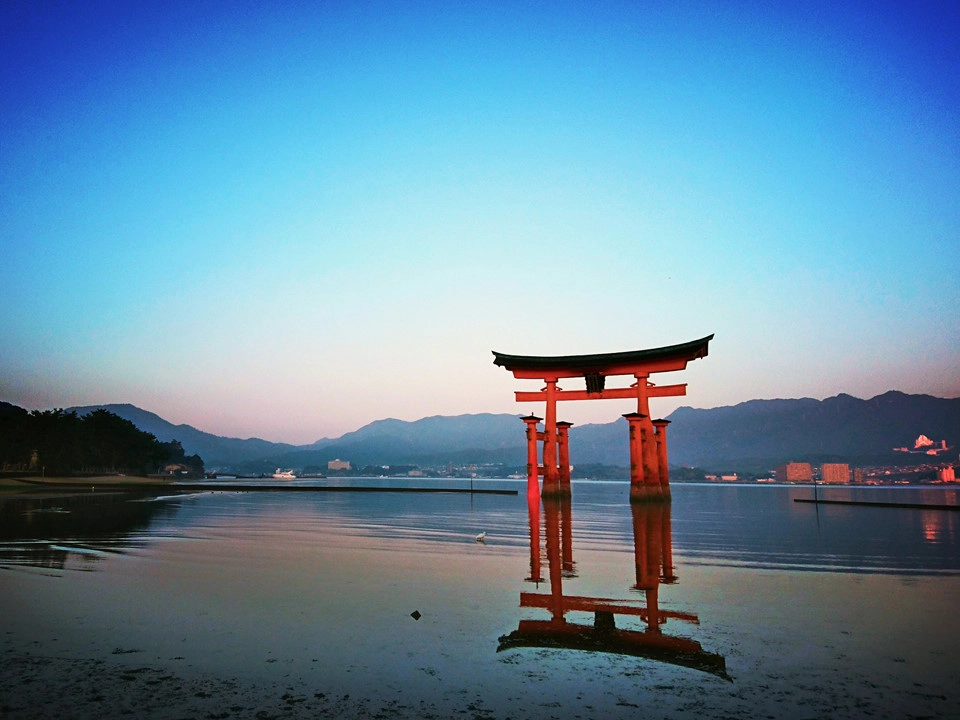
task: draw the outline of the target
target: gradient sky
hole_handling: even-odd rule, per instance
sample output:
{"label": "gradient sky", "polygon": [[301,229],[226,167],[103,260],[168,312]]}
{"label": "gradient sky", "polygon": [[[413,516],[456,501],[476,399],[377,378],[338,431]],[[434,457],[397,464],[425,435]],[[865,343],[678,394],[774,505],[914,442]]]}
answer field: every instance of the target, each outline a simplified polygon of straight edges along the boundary
{"label": "gradient sky", "polygon": [[[279,3],[280,9],[242,2],[22,2],[0,4],[0,398],[31,409],[125,401],[217,434],[305,443],[387,417],[538,410],[513,401],[513,389],[536,389],[492,364],[491,351],[551,355],[629,350],[682,342],[715,333],[709,354],[676,380],[689,382],[688,397],[656,401],[654,413],[777,397],[827,397],[843,392],[866,398],[891,389],[949,397],[960,395],[960,8],[958,2],[739,2]],[[560,418],[604,423],[634,409],[629,402],[565,403]]]}

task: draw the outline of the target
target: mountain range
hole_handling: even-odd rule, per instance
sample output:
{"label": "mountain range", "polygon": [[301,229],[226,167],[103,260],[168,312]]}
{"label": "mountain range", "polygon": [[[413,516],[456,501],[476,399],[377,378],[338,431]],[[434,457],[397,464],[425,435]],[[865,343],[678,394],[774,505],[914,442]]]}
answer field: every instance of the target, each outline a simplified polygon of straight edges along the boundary
{"label": "mountain range", "polygon": [[[709,409],[679,408],[669,415],[668,441],[671,464],[718,470],[763,471],[785,461],[846,462],[853,464],[908,464],[929,457],[892,452],[893,447],[911,447],[921,433],[954,449],[945,458],[956,460],[960,429],[960,398],[948,399],[891,391],[865,401],[843,393],[824,400],[802,399],[753,400],[736,405]],[[227,468],[247,472],[261,472],[279,467],[326,466],[326,462],[340,457],[355,465],[423,465],[501,463],[521,467],[526,461],[524,426],[515,414],[479,414],[428,417],[416,421],[378,420],[335,439],[324,438],[308,445],[276,443],[256,438],[244,439],[220,437],[184,424],[174,425],[153,413],[126,403],[68,408],[82,415],[103,407],[164,441],[179,440],[188,454],[200,454],[208,468]],[[622,418],[610,423],[575,426],[570,430],[571,463],[628,466],[627,423]]]}

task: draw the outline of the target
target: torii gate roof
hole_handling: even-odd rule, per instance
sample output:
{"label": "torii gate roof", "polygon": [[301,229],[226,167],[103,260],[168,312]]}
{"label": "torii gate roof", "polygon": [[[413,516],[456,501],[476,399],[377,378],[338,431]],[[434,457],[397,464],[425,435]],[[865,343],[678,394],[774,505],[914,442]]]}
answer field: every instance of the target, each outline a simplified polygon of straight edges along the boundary
{"label": "torii gate roof", "polygon": [[493,351],[495,364],[503,367],[519,378],[574,377],[595,374],[606,375],[644,374],[682,370],[690,360],[707,356],[709,342],[715,336],[711,334],[707,337],[681,344],[632,351],[582,355],[558,356],[532,356],[510,355]]}

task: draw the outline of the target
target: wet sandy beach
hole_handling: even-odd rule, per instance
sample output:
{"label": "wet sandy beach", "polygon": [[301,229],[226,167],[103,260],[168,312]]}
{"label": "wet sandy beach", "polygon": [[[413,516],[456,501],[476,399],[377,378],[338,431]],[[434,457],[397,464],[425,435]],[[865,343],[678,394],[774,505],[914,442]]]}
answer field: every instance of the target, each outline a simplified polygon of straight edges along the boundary
{"label": "wet sandy beach", "polygon": [[[336,718],[413,719],[467,718],[474,720],[517,718],[580,719],[610,717],[608,709],[559,702],[544,694],[534,705],[522,704],[513,713],[490,708],[496,687],[482,692],[461,692],[459,704],[425,698],[376,699],[322,690],[322,679],[309,682],[294,677],[275,682],[260,682],[204,675],[185,668],[183,672],[133,663],[19,654],[6,651],[0,660],[0,717],[21,720],[56,718],[67,720],[134,717],[153,720],[276,719]],[[802,679],[773,674],[720,688],[713,683],[667,682],[652,686],[638,677],[637,695],[618,698],[615,709],[617,717],[672,718],[890,718],[953,718],[957,716],[943,688],[916,687],[897,691],[882,690],[889,678],[815,676]]]}
{"label": "wet sandy beach", "polygon": [[198,676],[194,673],[178,673],[149,666],[132,666],[100,660],[78,660],[46,656],[28,656],[5,653],[0,661],[0,717],[28,720],[35,718],[60,718],[64,720],[86,720],[90,718],[150,718],[154,720],[252,718],[263,720],[274,718],[390,718],[441,717],[426,704],[416,707],[346,696],[334,696],[304,687],[303,683],[252,683],[235,679]]}
{"label": "wet sandy beach", "polygon": [[[548,592],[550,582],[529,580],[564,560],[563,587],[571,598],[614,597],[621,604],[637,601],[638,550],[637,510],[621,503],[614,486],[581,485],[572,507],[572,557],[537,553],[530,537],[539,538],[524,499],[500,496],[286,493],[204,494],[153,499],[98,489],[96,493],[24,488],[0,493],[5,512],[0,567],[0,719],[42,718],[252,719],[285,718],[465,718],[476,720],[719,718],[957,718],[956,611],[955,513],[839,508],[817,511],[791,503],[788,490],[680,487],[673,505],[675,570],[678,581],[660,586],[661,608],[700,618],[696,623],[669,621],[663,633],[689,639],[725,659],[728,679],[666,662],[608,653],[525,646],[497,652],[498,640],[545,612],[519,606],[520,593]],[[567,621],[583,625],[593,620],[571,611]],[[488,532],[486,544],[473,541],[480,529]],[[737,513],[714,513],[724,503]]]}

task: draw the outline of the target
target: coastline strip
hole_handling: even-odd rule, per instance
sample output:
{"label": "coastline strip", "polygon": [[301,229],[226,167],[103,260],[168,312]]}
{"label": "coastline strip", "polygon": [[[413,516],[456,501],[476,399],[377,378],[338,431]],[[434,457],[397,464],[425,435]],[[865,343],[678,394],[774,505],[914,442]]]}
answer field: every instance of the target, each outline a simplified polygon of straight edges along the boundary
{"label": "coastline strip", "polygon": [[955,511],[960,511],[960,505],[929,504],[921,503],[908,503],[886,502],[839,500],[829,500],[817,499],[795,498],[793,502],[802,503],[863,506],[878,507],[903,508]]}
{"label": "coastline strip", "polygon": [[[185,493],[215,491],[228,492],[380,492],[407,493],[450,493],[488,495],[519,495],[517,490],[453,488],[379,487],[355,486],[311,486],[197,483],[185,484],[140,482],[134,483],[111,482],[99,484],[102,491],[118,491],[152,492],[156,491]],[[21,481],[37,489],[41,488],[58,491],[88,489],[95,492],[96,483],[54,483],[21,479]]]}

